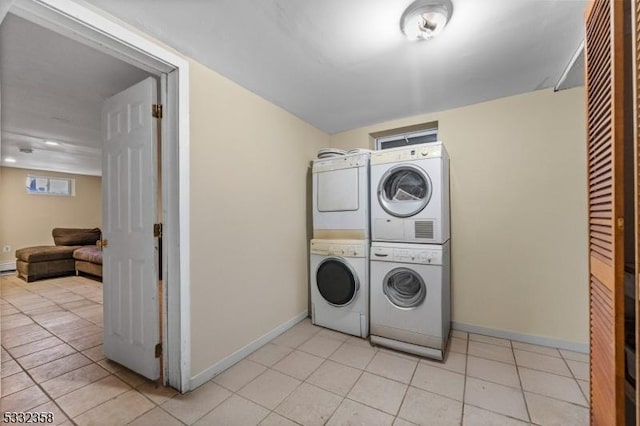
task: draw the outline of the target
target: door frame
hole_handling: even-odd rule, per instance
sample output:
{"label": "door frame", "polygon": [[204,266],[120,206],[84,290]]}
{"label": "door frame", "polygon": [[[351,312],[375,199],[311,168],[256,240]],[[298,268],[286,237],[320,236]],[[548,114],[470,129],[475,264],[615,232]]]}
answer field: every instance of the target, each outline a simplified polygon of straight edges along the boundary
{"label": "door frame", "polygon": [[189,232],[190,228],[189,165],[190,126],[189,113],[189,64],[187,60],[111,17],[105,11],[69,0],[0,0],[0,25],[8,12],[101,51],[158,76],[160,80],[160,102],[165,106],[161,130],[162,205],[163,215],[163,286],[164,290],[163,311],[163,370],[164,383],[184,392],[190,390],[191,363],[190,326],[190,243]]}

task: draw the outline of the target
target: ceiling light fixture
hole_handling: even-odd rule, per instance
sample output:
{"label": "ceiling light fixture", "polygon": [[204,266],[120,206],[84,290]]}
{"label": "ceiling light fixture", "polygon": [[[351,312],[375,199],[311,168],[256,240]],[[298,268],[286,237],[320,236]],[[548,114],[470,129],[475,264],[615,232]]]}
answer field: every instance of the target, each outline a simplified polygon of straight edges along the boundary
{"label": "ceiling light fixture", "polygon": [[428,40],[438,35],[444,28],[448,22],[453,12],[453,6],[450,0],[417,0],[408,7],[403,14],[400,21],[401,30],[409,40]]}
{"label": "ceiling light fixture", "polygon": [[5,162],[10,163],[15,163],[16,161],[17,160],[11,157],[6,157],[4,160]]}
{"label": "ceiling light fixture", "polygon": [[46,140],[45,143],[46,145],[55,146],[59,145],[59,143],[54,141]]}

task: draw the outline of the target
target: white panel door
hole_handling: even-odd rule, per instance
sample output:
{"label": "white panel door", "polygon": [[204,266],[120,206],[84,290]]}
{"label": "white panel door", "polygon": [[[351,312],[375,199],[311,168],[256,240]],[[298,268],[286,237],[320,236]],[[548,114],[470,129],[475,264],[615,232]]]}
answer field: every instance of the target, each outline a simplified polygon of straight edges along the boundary
{"label": "white panel door", "polygon": [[151,77],[106,100],[103,109],[103,174],[102,178],[103,202],[103,239],[107,239],[107,246],[103,248],[104,342],[105,356],[150,379],[157,379],[159,375],[159,359],[155,357],[155,348],[159,341],[159,319],[157,281],[157,241],[154,237],[153,228],[156,217],[156,155],[157,126],[152,114],[152,104],[156,104],[157,94],[156,81]]}

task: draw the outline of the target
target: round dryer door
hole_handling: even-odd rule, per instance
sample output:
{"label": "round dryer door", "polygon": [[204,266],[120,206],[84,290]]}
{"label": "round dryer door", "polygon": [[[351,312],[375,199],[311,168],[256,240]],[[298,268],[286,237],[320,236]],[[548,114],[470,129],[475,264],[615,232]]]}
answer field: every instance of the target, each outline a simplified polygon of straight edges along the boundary
{"label": "round dryer door", "polygon": [[354,300],[359,288],[359,280],[354,270],[342,259],[335,257],[330,257],[321,262],[316,271],[316,283],[318,290],[324,299],[330,304],[334,306],[345,306],[349,304]]}
{"label": "round dryer door", "polygon": [[392,270],[384,277],[383,284],[383,291],[389,301],[397,307],[407,309],[414,308],[422,304],[425,299],[427,291],[424,281],[420,275],[411,269],[405,268],[397,268]]}
{"label": "round dryer door", "polygon": [[399,165],[388,170],[381,178],[377,192],[380,205],[389,214],[396,217],[411,217],[423,210],[429,202],[432,194],[432,184],[430,178],[421,168],[411,165]]}

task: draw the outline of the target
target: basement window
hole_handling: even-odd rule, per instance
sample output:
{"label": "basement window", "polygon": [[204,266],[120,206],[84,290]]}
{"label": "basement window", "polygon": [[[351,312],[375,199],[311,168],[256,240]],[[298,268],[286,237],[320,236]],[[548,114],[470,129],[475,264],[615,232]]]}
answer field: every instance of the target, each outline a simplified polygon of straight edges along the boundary
{"label": "basement window", "polygon": [[381,150],[438,141],[438,122],[431,122],[418,125],[395,129],[374,133],[370,135],[375,141],[375,150]]}
{"label": "basement window", "polygon": [[54,195],[61,196],[75,196],[75,180],[76,179],[28,175],[26,181],[26,191],[30,194]]}

